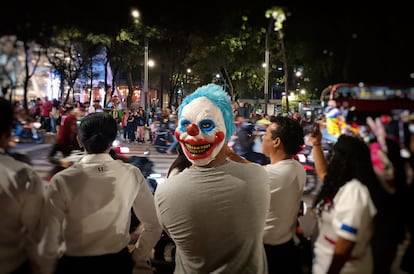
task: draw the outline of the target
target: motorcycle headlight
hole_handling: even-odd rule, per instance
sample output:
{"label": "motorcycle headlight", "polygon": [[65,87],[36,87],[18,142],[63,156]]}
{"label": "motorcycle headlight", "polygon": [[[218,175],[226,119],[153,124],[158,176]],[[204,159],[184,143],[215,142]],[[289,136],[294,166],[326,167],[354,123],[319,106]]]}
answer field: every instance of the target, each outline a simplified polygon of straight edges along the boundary
{"label": "motorcycle headlight", "polygon": [[41,128],[41,123],[39,122],[33,122],[33,124],[34,128],[39,129]]}

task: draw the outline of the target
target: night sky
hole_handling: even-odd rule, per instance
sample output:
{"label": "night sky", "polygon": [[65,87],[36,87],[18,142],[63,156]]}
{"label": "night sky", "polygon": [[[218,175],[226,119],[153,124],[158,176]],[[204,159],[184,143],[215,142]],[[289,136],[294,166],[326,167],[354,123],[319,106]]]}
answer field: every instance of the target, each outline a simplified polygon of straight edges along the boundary
{"label": "night sky", "polygon": [[413,43],[414,15],[408,1],[394,1],[387,3],[374,2],[368,5],[365,1],[305,1],[245,0],[197,1],[169,0],[165,1],[147,0],[119,0],[111,1],[79,0],[53,1],[49,0],[20,2],[16,1],[8,1],[8,6],[0,9],[0,34],[13,32],[18,22],[27,17],[33,22],[42,22],[48,24],[75,24],[89,30],[104,31],[114,31],[131,23],[130,8],[135,7],[141,10],[144,22],[148,25],[155,25],[175,30],[208,32],[212,35],[218,33],[224,21],[234,21],[235,25],[240,25],[241,14],[248,15],[252,23],[266,27],[265,10],[273,6],[283,6],[290,14],[285,24],[286,38],[295,41],[310,41],[319,52],[326,50],[334,55],[345,49],[352,53],[352,72],[362,78],[367,75],[374,80],[389,79],[394,82],[407,80],[414,71],[414,48]]}

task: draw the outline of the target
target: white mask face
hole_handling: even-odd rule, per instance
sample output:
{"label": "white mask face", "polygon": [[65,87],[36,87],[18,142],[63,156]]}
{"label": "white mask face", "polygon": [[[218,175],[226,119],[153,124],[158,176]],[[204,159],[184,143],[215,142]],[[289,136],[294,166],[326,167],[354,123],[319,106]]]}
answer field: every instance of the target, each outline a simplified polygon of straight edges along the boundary
{"label": "white mask face", "polygon": [[223,147],[226,135],[226,128],[221,110],[206,97],[201,97],[195,99],[183,108],[181,115],[178,122],[178,126],[175,131],[175,136],[182,146],[184,152],[189,160],[196,166],[204,166],[213,161],[222,147]]}

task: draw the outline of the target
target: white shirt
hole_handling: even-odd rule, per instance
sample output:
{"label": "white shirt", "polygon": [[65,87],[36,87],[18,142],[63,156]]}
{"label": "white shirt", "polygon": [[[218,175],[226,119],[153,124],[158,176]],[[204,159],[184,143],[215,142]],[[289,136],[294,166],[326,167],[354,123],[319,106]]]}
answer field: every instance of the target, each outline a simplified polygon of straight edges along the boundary
{"label": "white shirt", "polygon": [[340,188],[334,198],[333,203],[329,211],[326,205],[322,210],[322,214],[318,221],[319,233],[314,245],[314,253],[315,255],[312,274],[321,274],[327,272],[331,262],[336,242],[339,236],[345,239],[355,242],[355,245],[352,251],[350,260],[346,262],[340,273],[372,273],[373,269],[372,264],[372,258],[370,242],[373,232],[373,219],[377,211],[371,199],[367,187],[357,180],[353,179]]}
{"label": "white shirt", "polygon": [[145,179],[138,168],[130,164],[124,163],[120,160],[115,160],[108,154],[86,154],[80,162],[58,173],[52,178],[48,194],[44,216],[45,231],[43,253],[47,256],[56,257],[60,239],[65,239],[66,250],[65,254],[71,256],[94,256],[118,252],[127,246],[130,239],[129,229],[130,223],[130,212],[132,205],[134,210],[144,227],[144,231],[141,235],[134,253],[135,258],[146,258],[161,236],[161,228],[158,222],[154,205],[154,199]]}
{"label": "white shirt", "polygon": [[306,183],[306,173],[303,166],[296,159],[286,159],[273,164],[266,165],[265,168],[270,179],[270,188],[271,198],[269,211],[267,216],[264,237],[264,244],[276,245],[285,243],[292,239],[296,232],[299,208],[303,193],[303,190]]}
{"label": "white shirt", "polygon": [[[32,260],[37,258],[36,253],[36,248],[38,237],[36,230],[39,223],[43,205],[45,200],[44,189],[44,185],[42,180],[31,167],[22,162],[16,160],[8,155],[0,147],[0,249],[0,273],[9,273],[13,271],[28,259],[28,255]],[[28,253],[24,250],[28,250]]]}

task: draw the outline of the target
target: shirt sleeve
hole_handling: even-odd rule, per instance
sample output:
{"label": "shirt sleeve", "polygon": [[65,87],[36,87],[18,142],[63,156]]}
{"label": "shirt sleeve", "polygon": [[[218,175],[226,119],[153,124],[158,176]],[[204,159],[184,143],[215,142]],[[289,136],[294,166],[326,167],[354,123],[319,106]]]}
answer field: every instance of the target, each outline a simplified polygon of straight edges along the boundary
{"label": "shirt sleeve", "polygon": [[39,247],[40,252],[44,257],[52,259],[57,259],[59,255],[58,252],[61,243],[62,235],[62,224],[65,216],[64,211],[65,204],[62,196],[58,188],[57,180],[58,176],[52,180],[52,181],[48,187],[47,192],[46,199],[46,203],[43,212],[42,220],[41,224],[42,234],[42,239],[41,243]]}
{"label": "shirt sleeve", "polygon": [[376,210],[371,199],[367,187],[363,185],[359,182],[354,180],[348,183],[340,189],[334,199],[335,213],[333,217],[333,224],[337,235],[345,239],[356,242],[359,231],[367,228],[363,227],[367,222],[367,218],[371,219],[376,214]]}
{"label": "shirt sleeve", "polygon": [[154,197],[145,179],[142,174],[137,173],[137,180],[140,186],[139,189],[138,194],[134,202],[133,208],[136,215],[140,221],[144,228],[136,244],[136,249],[134,252],[134,257],[138,259],[144,259],[148,258],[153,248],[156,244],[160,238],[162,229],[158,221],[156,212],[155,207]]}
{"label": "shirt sleeve", "polygon": [[21,222],[26,229],[27,240],[26,245],[26,251],[32,264],[38,267],[43,263],[38,255],[37,247],[40,240],[40,222],[45,201],[45,187],[43,181],[32,168],[28,166],[20,171],[25,174],[22,176],[17,176],[18,180],[23,179],[17,183],[23,187],[22,192],[22,208],[20,218]]}
{"label": "shirt sleeve", "polygon": [[37,175],[35,171],[30,168],[27,168],[27,181],[23,182],[25,187],[24,192],[23,207],[21,215],[21,221],[27,229],[29,235],[32,240],[37,242],[39,240],[38,229],[40,218],[44,204],[45,200],[45,195],[44,184],[41,178]]}

